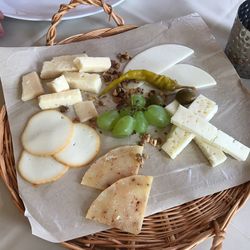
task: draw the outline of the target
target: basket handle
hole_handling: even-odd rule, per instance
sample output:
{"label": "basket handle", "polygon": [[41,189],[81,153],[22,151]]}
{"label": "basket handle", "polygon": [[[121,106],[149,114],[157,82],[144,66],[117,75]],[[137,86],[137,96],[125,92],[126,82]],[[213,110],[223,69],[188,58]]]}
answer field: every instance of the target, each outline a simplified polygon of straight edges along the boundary
{"label": "basket handle", "polygon": [[[105,37],[117,34],[136,28],[138,26],[130,25],[125,25],[123,18],[114,12],[111,5],[107,4],[104,0],[72,0],[67,4],[62,4],[57,12],[53,15],[50,26],[47,33],[46,38],[46,45],[64,44],[73,42],[86,40],[96,38]],[[78,34],[67,38],[59,42],[55,42],[57,34],[56,28],[60,21],[63,16],[70,10],[75,8],[81,4],[86,5],[92,5],[98,7],[102,7],[105,13],[110,16],[108,20],[113,19],[117,26],[118,27],[112,28],[105,28],[96,30],[86,33]]]}
{"label": "basket handle", "polygon": [[210,250],[222,250],[222,244],[225,238],[225,231],[222,229],[220,227],[217,221],[215,221],[217,220],[213,221],[214,231],[215,234],[213,239],[212,246]]}

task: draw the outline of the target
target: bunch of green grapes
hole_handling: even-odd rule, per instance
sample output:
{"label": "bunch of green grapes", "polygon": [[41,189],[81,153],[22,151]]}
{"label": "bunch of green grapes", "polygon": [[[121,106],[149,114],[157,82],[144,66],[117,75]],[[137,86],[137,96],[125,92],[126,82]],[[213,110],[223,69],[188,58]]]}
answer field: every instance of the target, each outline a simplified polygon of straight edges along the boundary
{"label": "bunch of green grapes", "polygon": [[107,111],[98,116],[97,120],[97,124],[100,129],[107,131],[111,131],[114,137],[125,137],[130,135],[134,132],[140,134],[146,133],[149,125],[152,125],[158,128],[165,128],[170,122],[170,114],[161,106],[159,102],[152,102],[152,100],[144,98],[143,94],[133,94],[130,98],[130,105],[119,110],[115,110]]}

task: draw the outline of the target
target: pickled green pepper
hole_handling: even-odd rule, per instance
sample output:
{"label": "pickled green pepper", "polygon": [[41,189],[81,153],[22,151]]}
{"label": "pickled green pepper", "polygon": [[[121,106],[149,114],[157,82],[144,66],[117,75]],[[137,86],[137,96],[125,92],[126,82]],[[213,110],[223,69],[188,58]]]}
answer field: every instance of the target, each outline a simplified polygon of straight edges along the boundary
{"label": "pickled green pepper", "polygon": [[181,88],[185,87],[183,86],[178,85],[176,81],[168,77],[163,75],[159,75],[153,72],[146,70],[131,70],[123,74],[118,78],[114,80],[101,92],[99,96],[101,96],[107,93],[118,86],[121,82],[129,80],[133,80],[144,81],[148,83],[153,86],[162,90],[173,91],[180,88]]}

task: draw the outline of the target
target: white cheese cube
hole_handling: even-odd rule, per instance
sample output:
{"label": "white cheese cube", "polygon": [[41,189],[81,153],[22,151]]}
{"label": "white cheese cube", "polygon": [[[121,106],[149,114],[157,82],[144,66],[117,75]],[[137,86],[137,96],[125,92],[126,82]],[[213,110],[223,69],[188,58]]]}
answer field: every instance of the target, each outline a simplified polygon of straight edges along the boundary
{"label": "white cheese cube", "polygon": [[38,96],[44,93],[44,90],[39,77],[37,73],[36,72],[32,72],[27,74],[22,77],[22,98],[21,96],[22,101],[27,101],[37,97]]}
{"label": "white cheese cube", "polygon": [[63,75],[59,77],[54,79],[53,81],[47,83],[48,88],[52,91],[50,92],[61,92],[67,90],[69,90],[69,85],[64,76],[65,75]]}
{"label": "white cheese cube", "polygon": [[103,72],[108,70],[111,66],[111,61],[109,57],[76,57],[74,60],[74,62],[77,67],[79,71],[84,72]]}
{"label": "white cheese cube", "polygon": [[91,74],[80,72],[65,72],[64,75],[71,88],[76,88],[80,89],[84,91],[95,93],[99,93],[100,90],[102,85],[102,81],[100,75],[96,74]]}
{"label": "white cheese cube", "polygon": [[181,105],[179,105],[178,109],[171,119],[171,123],[172,123],[177,126],[200,137],[204,140],[208,142],[210,142],[216,138],[218,131],[218,129],[207,121]]}
{"label": "white cheese cube", "polygon": [[[42,70],[40,75],[42,79],[49,79],[54,78],[59,76],[64,72],[69,72],[73,71],[74,72],[79,70],[73,62],[74,59],[80,55],[65,55],[63,56],[54,57],[51,61],[45,61],[43,64]],[[86,54],[82,54],[80,58],[88,56]]]}
{"label": "white cheese cube", "polygon": [[77,103],[82,101],[82,97],[81,92],[79,89],[75,89],[73,90],[68,90],[63,92],[48,94],[42,95],[38,97],[38,99],[39,105],[41,109],[50,109],[57,108],[61,106],[68,106],[73,105]]}
{"label": "white cheese cube", "polygon": [[98,114],[94,104],[93,101],[84,101],[82,102],[76,103],[74,106],[75,112],[79,119],[82,123],[91,119],[98,116]]}
{"label": "white cheese cube", "polygon": [[217,136],[216,137],[212,142],[213,145],[219,148],[236,159],[240,161],[245,161],[247,158],[249,154],[250,149],[249,148],[233,138],[222,131],[218,130]]}
{"label": "white cheese cube", "polygon": [[202,152],[208,160],[212,167],[215,167],[223,163],[227,158],[223,151],[207,143],[206,143],[195,137],[194,140],[201,150]]}

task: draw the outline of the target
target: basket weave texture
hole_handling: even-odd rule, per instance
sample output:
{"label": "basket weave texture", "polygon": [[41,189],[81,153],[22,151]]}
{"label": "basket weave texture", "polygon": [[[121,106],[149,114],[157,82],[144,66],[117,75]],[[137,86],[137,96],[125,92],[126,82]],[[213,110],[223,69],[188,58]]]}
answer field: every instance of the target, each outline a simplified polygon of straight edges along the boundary
{"label": "basket weave texture", "polygon": [[[143,226],[141,233],[136,236],[122,232],[117,229],[112,229],[61,243],[66,247],[74,250],[97,249],[127,249],[178,250],[190,249],[197,245],[201,242],[210,237],[214,237],[211,249],[216,250],[222,249],[222,245],[225,235],[225,230],[233,216],[250,196],[250,182],[242,185],[186,203],[150,216],[144,219]],[[114,35],[136,28],[134,25],[125,25],[123,19],[118,15],[114,13],[111,6],[107,4],[102,0],[73,0],[68,4],[61,5],[58,11],[52,18],[51,25],[47,34],[47,45],[62,44]],[[55,42],[56,36],[56,27],[63,15],[80,4],[87,4],[102,7],[107,14],[115,21],[117,27],[100,29],[83,34],[72,36],[59,42]],[[1,142],[0,147],[0,174],[10,193],[15,204],[22,214],[24,212],[24,206],[18,192],[15,164],[11,136],[8,120],[5,107],[2,107],[0,114],[0,138]]]}

